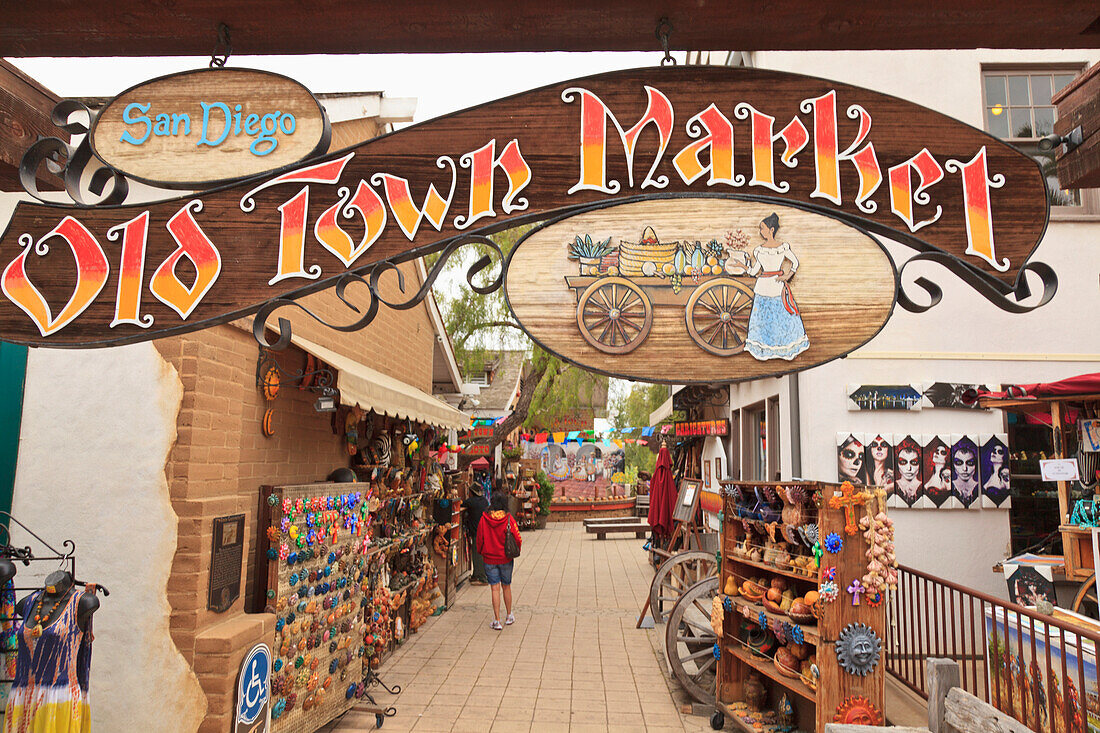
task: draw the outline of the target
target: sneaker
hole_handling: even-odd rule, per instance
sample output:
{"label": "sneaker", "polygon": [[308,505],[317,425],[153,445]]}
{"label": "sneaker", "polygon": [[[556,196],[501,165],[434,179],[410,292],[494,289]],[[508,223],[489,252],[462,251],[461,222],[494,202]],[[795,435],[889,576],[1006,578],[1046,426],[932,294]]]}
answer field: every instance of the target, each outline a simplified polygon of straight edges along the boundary
{"label": "sneaker", "polygon": [[513,614],[509,613],[505,621],[505,625],[510,625],[514,623],[515,622],[515,618]]}
{"label": "sneaker", "polygon": [[491,628],[498,631],[503,629],[503,627],[499,621],[494,619],[490,625]]}

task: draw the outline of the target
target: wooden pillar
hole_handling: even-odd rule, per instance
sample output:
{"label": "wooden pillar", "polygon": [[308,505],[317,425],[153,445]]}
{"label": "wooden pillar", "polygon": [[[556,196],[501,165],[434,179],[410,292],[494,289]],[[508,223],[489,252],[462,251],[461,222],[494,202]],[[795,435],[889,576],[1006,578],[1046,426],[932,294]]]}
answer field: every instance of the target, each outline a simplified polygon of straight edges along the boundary
{"label": "wooden pillar", "polygon": [[928,692],[928,726],[930,733],[946,733],[944,718],[946,710],[946,701],[949,690],[960,685],[960,672],[958,664],[953,660],[945,658],[928,658],[927,663],[926,679]]}

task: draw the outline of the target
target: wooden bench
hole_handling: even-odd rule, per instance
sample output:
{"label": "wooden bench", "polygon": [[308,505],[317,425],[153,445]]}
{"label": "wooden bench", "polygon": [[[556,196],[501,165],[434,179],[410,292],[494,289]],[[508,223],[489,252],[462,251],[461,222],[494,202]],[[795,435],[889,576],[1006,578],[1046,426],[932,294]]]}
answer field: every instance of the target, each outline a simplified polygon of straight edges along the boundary
{"label": "wooden bench", "polygon": [[609,517],[587,518],[582,520],[585,527],[603,524],[611,524],[637,522],[638,518],[633,516],[623,516],[619,517]]}
{"label": "wooden bench", "polygon": [[596,534],[598,540],[604,540],[607,533],[626,533],[633,532],[638,539],[644,538],[649,530],[648,524],[636,522],[630,522],[628,523],[602,523],[587,525],[586,532],[592,534]]}

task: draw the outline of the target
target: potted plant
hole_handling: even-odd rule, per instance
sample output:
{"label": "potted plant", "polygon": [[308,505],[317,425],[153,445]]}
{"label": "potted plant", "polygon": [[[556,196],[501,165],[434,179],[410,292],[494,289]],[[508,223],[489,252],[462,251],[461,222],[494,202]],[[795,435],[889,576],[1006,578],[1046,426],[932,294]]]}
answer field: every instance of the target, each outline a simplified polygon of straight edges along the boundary
{"label": "potted plant", "polygon": [[552,483],[544,472],[540,471],[536,477],[538,483],[539,511],[536,520],[536,526],[541,529],[546,527],[550,511],[551,504],[555,489]]}
{"label": "potted plant", "polygon": [[519,470],[519,462],[523,454],[522,448],[515,446],[507,446],[502,449],[502,458],[507,470],[517,474]]}
{"label": "potted plant", "polygon": [[586,234],[583,239],[579,235],[575,237],[575,241],[570,244],[570,251],[569,258],[577,260],[580,264],[581,275],[598,275],[601,261],[603,257],[612,253],[615,249],[611,244],[610,237],[603,241],[593,241],[590,234]]}

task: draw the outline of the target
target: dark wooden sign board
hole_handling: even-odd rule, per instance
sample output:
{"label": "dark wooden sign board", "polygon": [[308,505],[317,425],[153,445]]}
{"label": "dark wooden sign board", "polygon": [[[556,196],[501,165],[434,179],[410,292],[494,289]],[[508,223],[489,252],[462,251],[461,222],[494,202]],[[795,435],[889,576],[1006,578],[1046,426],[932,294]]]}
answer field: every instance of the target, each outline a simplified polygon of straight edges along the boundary
{"label": "dark wooden sign board", "polygon": [[[631,69],[543,87],[423,123],[301,165],[206,192],[151,204],[85,208],[19,203],[0,244],[0,339],[32,345],[83,348],[137,342],[200,329],[264,310],[254,327],[259,339],[273,307],[322,288],[366,282],[376,296],[378,280],[396,263],[529,221],[549,222],[527,236],[504,264],[507,301],[532,339],[567,360],[599,373],[649,381],[730,382],[788,373],[841,357],[870,340],[885,324],[896,300],[911,310],[927,309],[896,288],[901,276],[874,235],[886,235],[919,251],[904,264],[934,260],[1005,310],[1029,310],[1017,300],[1031,294],[1025,272],[1040,274],[1045,304],[1057,288],[1051,268],[1027,261],[1045,231],[1048,209],[1044,178],[1035,159],[981,131],[904,100],[833,81],[775,71],[713,67]],[[913,282],[934,306],[940,288],[920,276]],[[214,79],[222,72],[196,72],[176,79]]]}
{"label": "dark wooden sign board", "polygon": [[212,551],[209,578],[208,609],[220,613],[226,611],[240,595],[244,537],[244,513],[214,518],[213,524]]}
{"label": "dark wooden sign board", "polygon": [[832,81],[774,71],[712,67],[631,69],[552,85],[410,127],[280,174],[161,203],[91,209],[19,203],[0,244],[5,299],[0,299],[0,337],[12,342],[51,346],[87,347],[136,342],[198,329],[252,313],[273,298],[299,296],[334,284],[340,276],[383,260],[402,259],[440,249],[455,238],[653,196],[702,195],[763,199],[825,214],[901,241],[957,272],[991,299],[1012,291],[1045,229],[1047,209],[1044,181],[1036,161],[981,131],[904,100]]}

